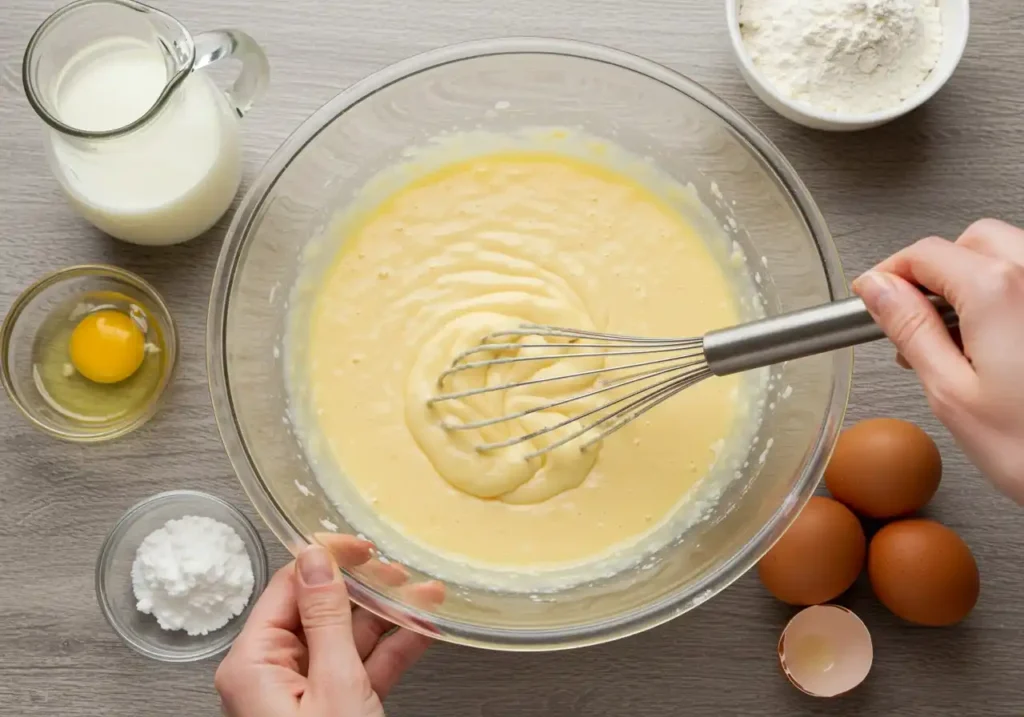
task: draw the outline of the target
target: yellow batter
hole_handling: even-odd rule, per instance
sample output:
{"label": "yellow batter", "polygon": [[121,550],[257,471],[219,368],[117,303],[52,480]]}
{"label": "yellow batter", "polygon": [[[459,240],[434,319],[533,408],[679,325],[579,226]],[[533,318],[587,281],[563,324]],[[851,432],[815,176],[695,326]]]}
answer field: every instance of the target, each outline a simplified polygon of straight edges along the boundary
{"label": "yellow batter", "polygon": [[349,480],[377,516],[427,552],[478,565],[521,571],[539,571],[592,561],[638,541],[669,516],[706,472],[736,423],[736,379],[712,379],[675,397],[585,452],[572,442],[541,458],[523,460],[552,436],[505,449],[478,453],[476,445],[530,432],[584,409],[580,403],[479,430],[455,432],[444,426],[501,415],[584,390],[593,380],[549,382],[523,390],[426,405],[438,393],[600,366],[600,358],[550,364],[526,363],[458,374],[439,388],[436,380],[460,351],[478,345],[485,335],[526,322],[650,336],[695,336],[738,320],[736,287],[688,220],[654,193],[625,176],[588,162],[545,152],[505,152],[478,157],[439,169],[406,186],[346,231],[342,248],[323,273],[311,311],[301,373],[316,439],[345,475],[320,480]]}

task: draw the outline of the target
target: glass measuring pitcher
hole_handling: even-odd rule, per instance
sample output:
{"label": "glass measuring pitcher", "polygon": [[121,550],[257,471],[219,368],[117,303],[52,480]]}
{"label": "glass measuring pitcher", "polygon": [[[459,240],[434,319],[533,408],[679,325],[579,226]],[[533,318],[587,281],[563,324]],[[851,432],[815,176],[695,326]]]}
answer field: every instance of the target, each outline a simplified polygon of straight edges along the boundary
{"label": "glass measuring pitcher", "polygon": [[[72,206],[97,228],[121,240],[148,245],[174,244],[190,239],[208,230],[230,206],[241,180],[241,153],[238,123],[265,89],[270,69],[263,51],[250,36],[235,30],[219,30],[193,36],[172,16],[135,0],[79,0],[63,7],[44,21],[29,41],[23,61],[23,84],[31,106],[48,127],[47,141],[50,164]],[[241,69],[231,88],[223,92],[202,69],[227,57],[240,61]]]}

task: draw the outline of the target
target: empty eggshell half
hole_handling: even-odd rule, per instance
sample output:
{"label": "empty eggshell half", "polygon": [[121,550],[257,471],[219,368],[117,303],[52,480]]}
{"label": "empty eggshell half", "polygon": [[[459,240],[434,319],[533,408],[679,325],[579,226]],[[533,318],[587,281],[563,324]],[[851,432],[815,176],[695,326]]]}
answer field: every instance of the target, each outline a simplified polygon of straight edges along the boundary
{"label": "empty eggshell half", "polygon": [[868,676],[873,660],[873,648],[870,633],[862,621],[848,609],[834,605],[820,605],[806,608],[793,617],[784,629],[778,645],[778,653],[782,669],[787,678],[800,690],[814,697],[834,697],[849,691],[858,686]]}

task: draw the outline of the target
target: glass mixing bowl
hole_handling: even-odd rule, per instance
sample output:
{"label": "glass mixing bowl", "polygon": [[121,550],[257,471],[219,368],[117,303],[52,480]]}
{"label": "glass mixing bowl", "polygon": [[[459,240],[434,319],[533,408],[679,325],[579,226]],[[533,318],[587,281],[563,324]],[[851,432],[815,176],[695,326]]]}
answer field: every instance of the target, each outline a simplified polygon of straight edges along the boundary
{"label": "glass mixing bowl", "polygon": [[[778,150],[741,115],[699,85],[657,64],[611,49],[573,42],[538,39],[503,39],[456,45],[405,60],[349,87],[304,122],[272,157],[240,205],[222,251],[212,292],[208,329],[209,373],[218,424],[230,458],[251,501],[278,538],[294,551],[323,531],[356,532],[320,488],[286,417],[287,396],[281,349],[291,289],[300,267],[300,252],[371,176],[402,158],[403,151],[451,130],[482,128],[497,132],[540,126],[579,127],[653,161],[684,184],[689,183],[748,256],[770,315],[840,298],[848,294],[835,247],[810,194]],[[818,484],[842,422],[851,379],[852,350],[788,363],[773,370],[762,428],[743,469],[704,520],[636,567],[611,577],[551,594],[502,593],[447,583],[443,602],[423,602],[414,586],[431,578],[409,565],[405,586],[392,569],[381,570],[389,555],[344,572],[354,601],[398,623],[455,642],[498,649],[543,650],[600,643],[656,626],[705,602],[750,569],[790,524]]]}

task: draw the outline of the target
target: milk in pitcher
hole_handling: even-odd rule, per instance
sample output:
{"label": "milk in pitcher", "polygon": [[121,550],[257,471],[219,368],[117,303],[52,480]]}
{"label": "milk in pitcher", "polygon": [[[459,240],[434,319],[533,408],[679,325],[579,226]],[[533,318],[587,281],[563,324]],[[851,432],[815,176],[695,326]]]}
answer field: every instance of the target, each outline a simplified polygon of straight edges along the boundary
{"label": "milk in pitcher", "polygon": [[[186,241],[206,231],[227,211],[236,193],[241,179],[241,155],[238,122],[223,93],[204,72],[192,72],[174,89],[161,110],[139,127],[110,139],[92,140],[52,133],[50,146],[56,173],[71,201],[84,217],[111,236],[137,244],[160,245]],[[107,39],[85,48],[69,61],[54,85],[52,102],[62,123],[89,132],[114,130],[133,123],[154,107],[167,85],[170,71],[162,53],[152,45],[130,37]]]}

